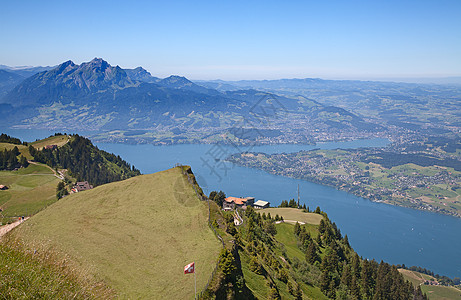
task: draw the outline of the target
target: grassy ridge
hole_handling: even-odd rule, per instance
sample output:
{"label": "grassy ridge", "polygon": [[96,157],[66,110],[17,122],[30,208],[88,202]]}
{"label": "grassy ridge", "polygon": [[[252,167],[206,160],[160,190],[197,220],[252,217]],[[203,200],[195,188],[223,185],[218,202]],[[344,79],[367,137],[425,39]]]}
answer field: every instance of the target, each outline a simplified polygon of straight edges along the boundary
{"label": "grassy ridge", "polygon": [[51,136],[47,138],[37,141],[30,143],[32,145],[37,149],[39,150],[48,145],[56,145],[60,147],[64,145],[70,140],[70,136],[66,135],[54,135],[56,136]]}
{"label": "grassy ridge", "polygon": [[195,193],[178,168],[153,174],[135,177],[121,182],[106,184],[89,191],[70,195],[33,217],[16,230],[15,235],[23,240],[31,247],[61,249],[97,278],[104,280],[116,291],[121,298],[142,298],[171,299],[192,298],[194,291],[194,280],[192,275],[183,275],[183,266],[195,260],[197,269],[197,287],[199,291],[205,285],[215,265],[221,245],[207,224],[208,213],[206,204],[198,200]]}

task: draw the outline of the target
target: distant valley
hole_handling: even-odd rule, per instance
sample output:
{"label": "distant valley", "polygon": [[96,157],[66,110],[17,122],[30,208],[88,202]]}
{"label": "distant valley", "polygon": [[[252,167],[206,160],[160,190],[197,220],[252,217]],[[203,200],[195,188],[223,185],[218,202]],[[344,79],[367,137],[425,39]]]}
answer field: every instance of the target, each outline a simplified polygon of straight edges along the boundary
{"label": "distant valley", "polygon": [[220,142],[241,144],[250,143],[314,143],[320,141],[347,140],[387,135],[388,129],[375,122],[370,122],[345,109],[331,105],[327,105],[300,95],[280,95],[251,88],[228,90],[220,90],[196,84],[181,76],[172,76],[162,79],[153,76],[143,68],[127,69],[112,66],[102,59],[95,59],[90,62],[77,65],[69,61],[49,70],[45,70],[22,80],[9,70],[3,70],[5,77],[0,103],[4,116],[1,126],[21,128],[67,129],[93,131],[95,140],[121,142],[162,144],[203,142],[208,143]]}

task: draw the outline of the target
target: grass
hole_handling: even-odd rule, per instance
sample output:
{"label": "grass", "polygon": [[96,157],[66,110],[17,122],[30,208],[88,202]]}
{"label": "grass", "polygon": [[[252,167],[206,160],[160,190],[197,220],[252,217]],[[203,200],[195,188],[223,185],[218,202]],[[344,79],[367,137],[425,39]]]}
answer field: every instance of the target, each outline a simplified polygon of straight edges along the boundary
{"label": "grass", "polygon": [[63,146],[65,144],[69,141],[70,137],[66,135],[59,135],[57,136],[52,136],[42,140],[36,141],[29,144],[33,145],[36,149],[41,149],[46,146],[49,145],[56,145],[59,147]]}
{"label": "grass", "polygon": [[112,287],[120,298],[140,298],[171,299],[194,298],[194,275],[183,275],[183,266],[195,260],[197,273],[197,288],[199,292],[205,285],[215,265],[221,246],[207,223],[208,211],[206,203],[199,201],[191,187],[177,167],[163,172],[135,177],[124,181],[103,185],[91,190],[68,196],[38,214],[13,231],[13,233],[31,247],[54,249],[67,254],[83,268]]}
{"label": "grass", "polygon": [[437,285],[426,285],[422,284],[425,280],[429,280],[434,277],[414,271],[403,269],[399,269],[399,272],[403,274],[404,278],[410,281],[415,287],[420,285],[423,292],[427,294],[428,298],[431,300],[456,299],[461,299],[461,290],[454,287],[445,286]]}
{"label": "grass", "polygon": [[284,220],[289,220],[307,223],[308,224],[319,225],[322,218],[322,215],[317,214],[313,213],[304,213],[302,210],[294,208],[266,208],[268,209],[257,210],[257,212],[262,213],[266,213],[266,216],[269,212],[273,218],[277,215],[282,216]]}
{"label": "grass", "polygon": [[427,294],[427,295],[430,300],[461,299],[461,290],[458,289],[453,287],[439,286],[422,285],[421,288],[423,292]]}
{"label": "grass", "polygon": [[37,212],[56,201],[56,187],[60,180],[53,175],[53,173],[47,166],[30,164],[27,168],[22,168],[17,171],[0,171],[0,183],[9,187],[9,190],[0,191],[0,206],[3,210],[2,214],[5,218],[0,222],[5,222],[10,220],[9,216],[14,216],[31,215]]}
{"label": "grass", "polygon": [[239,251],[240,256],[241,260],[241,264],[242,270],[245,280],[247,286],[258,299],[267,299],[270,289],[264,276],[263,275],[259,275],[251,271],[249,267],[250,259],[248,255],[243,251]]}
{"label": "grass", "polygon": [[296,257],[301,260],[305,260],[305,254],[298,248],[296,238],[294,234],[294,225],[286,223],[276,224],[277,233],[275,236],[276,240],[283,244],[286,250],[289,257]]}
{"label": "grass", "polygon": [[26,251],[23,245],[16,240],[10,239],[0,241],[0,299],[97,299],[113,297],[113,293],[107,287],[100,283],[94,283],[87,280],[80,273],[76,273],[64,260],[57,260],[55,256],[48,252],[38,252]]}

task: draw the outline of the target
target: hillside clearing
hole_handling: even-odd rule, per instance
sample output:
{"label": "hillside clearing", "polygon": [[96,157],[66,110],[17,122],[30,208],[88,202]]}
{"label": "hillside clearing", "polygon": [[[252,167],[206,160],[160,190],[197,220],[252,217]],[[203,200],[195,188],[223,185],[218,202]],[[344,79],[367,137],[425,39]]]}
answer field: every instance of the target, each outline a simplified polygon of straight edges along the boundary
{"label": "hillside clearing", "polygon": [[60,147],[64,145],[70,140],[70,136],[66,135],[59,135],[55,136],[51,136],[47,138],[37,141],[30,143],[32,145],[37,149],[39,150],[48,145],[55,145],[59,147]]}
{"label": "hillside clearing", "polygon": [[423,292],[427,294],[429,300],[434,300],[457,299],[461,299],[461,290],[454,287],[449,286],[435,285],[427,285],[423,284],[425,280],[435,280],[433,276],[426,275],[418,272],[405,269],[399,269],[399,272],[403,274],[404,278],[410,281],[415,286],[420,285]]}
{"label": "hillside clearing", "polygon": [[257,212],[266,214],[270,213],[273,218],[277,215],[282,216],[284,220],[288,220],[301,222],[309,224],[318,225],[320,224],[320,220],[323,218],[322,215],[314,213],[306,213],[299,209],[293,208],[288,208],[285,207],[281,208],[268,208],[260,210],[257,210]]}
{"label": "hillside clearing", "polygon": [[183,266],[195,260],[197,273],[197,290],[200,291],[206,284],[216,264],[221,245],[208,226],[208,206],[199,200],[191,186],[181,173],[179,167],[158,173],[131,178],[124,181],[103,185],[91,190],[68,196],[41,212],[13,231],[15,235],[22,239],[31,247],[42,247],[55,249],[68,254],[79,264],[96,278],[103,280],[123,298],[179,299],[194,298],[194,275],[183,275]]}
{"label": "hillside clearing", "polygon": [[46,165],[38,164],[31,164],[26,168],[22,168],[16,171],[0,171],[0,184],[8,186],[8,190],[0,191],[0,207],[3,211],[2,213],[3,217],[0,221],[3,223],[9,221],[14,216],[31,215],[37,212],[56,201],[56,187],[60,180],[56,178],[53,172]]}

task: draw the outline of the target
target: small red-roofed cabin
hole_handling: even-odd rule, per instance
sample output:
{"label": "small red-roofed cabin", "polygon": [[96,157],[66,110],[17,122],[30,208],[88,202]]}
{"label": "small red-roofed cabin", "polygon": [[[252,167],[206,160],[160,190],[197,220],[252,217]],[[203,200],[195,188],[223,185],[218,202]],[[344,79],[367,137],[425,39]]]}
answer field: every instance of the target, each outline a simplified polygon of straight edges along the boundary
{"label": "small red-roofed cabin", "polygon": [[91,189],[94,187],[91,185],[86,181],[82,182],[77,182],[75,186],[74,186],[72,190],[75,192],[78,192]]}

